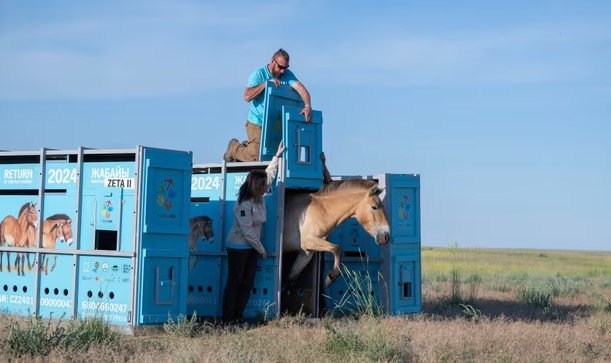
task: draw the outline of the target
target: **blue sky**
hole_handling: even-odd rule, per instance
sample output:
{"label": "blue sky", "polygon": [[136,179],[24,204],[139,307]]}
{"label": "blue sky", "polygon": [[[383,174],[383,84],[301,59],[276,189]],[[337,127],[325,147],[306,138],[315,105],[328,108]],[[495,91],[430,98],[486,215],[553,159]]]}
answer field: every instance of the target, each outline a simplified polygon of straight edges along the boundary
{"label": "blue sky", "polygon": [[248,105],[243,101],[243,92],[249,73],[265,63],[279,46],[291,53],[291,68],[310,91],[314,108],[324,111],[324,147],[332,174],[421,173],[422,235],[424,245],[445,246],[455,242],[464,247],[501,247],[611,250],[611,3],[607,1],[398,1],[359,3],[348,1],[267,1],[249,2],[143,1],[4,1],[0,1],[0,150],[74,149],[78,147],[121,148],[143,145],[192,150],[196,162],[218,162],[230,137],[242,138]]}

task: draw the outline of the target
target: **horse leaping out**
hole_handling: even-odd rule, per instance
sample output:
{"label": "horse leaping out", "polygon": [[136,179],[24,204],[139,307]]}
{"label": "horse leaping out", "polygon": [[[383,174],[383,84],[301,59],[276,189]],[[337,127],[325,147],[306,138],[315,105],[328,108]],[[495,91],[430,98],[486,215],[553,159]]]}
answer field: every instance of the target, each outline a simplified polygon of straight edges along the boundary
{"label": "horse leaping out", "polygon": [[287,200],[284,219],[283,251],[288,252],[296,251],[300,252],[292,267],[287,283],[291,285],[313,257],[313,252],[320,251],[332,252],[334,256],[334,267],[325,280],[327,287],[340,275],[341,253],[340,247],[325,240],[329,233],[348,218],[355,217],[360,224],[375,240],[376,244],[383,245],[389,243],[390,233],[388,222],[385,211],[379,196],[383,189],[379,188],[376,181],[358,179],[355,180],[334,181],[325,186],[316,193],[297,195]]}

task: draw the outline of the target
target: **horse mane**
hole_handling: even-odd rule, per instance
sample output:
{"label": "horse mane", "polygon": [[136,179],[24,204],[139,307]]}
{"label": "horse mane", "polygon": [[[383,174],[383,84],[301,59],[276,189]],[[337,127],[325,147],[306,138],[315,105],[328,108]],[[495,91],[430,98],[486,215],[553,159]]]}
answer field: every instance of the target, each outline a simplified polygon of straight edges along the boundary
{"label": "horse mane", "polygon": [[375,180],[367,179],[349,179],[347,180],[335,180],[319,189],[314,195],[318,196],[322,196],[333,192],[338,190],[365,189],[370,189],[378,184]]}
{"label": "horse mane", "polygon": [[64,214],[55,214],[49,217],[45,219],[47,220],[71,220],[71,219],[68,215]]}
{"label": "horse mane", "polygon": [[60,228],[60,227],[59,223],[53,223],[53,225],[51,229],[48,233],[50,234],[51,233],[55,230]]}
{"label": "horse mane", "polygon": [[22,214],[26,209],[30,208],[30,207],[32,203],[33,202],[28,202],[24,204],[21,208],[18,214],[18,216]]}

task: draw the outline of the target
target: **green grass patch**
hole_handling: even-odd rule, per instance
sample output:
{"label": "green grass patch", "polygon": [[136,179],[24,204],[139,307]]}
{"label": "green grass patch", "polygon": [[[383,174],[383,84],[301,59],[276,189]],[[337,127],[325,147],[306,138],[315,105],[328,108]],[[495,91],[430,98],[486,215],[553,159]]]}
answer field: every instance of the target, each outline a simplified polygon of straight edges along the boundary
{"label": "green grass patch", "polygon": [[192,338],[196,336],[200,333],[201,327],[198,321],[197,314],[195,313],[189,318],[181,313],[175,321],[168,313],[168,318],[167,322],[163,324],[164,331],[173,336],[182,337]]}
{"label": "green grass patch", "polygon": [[[394,361],[401,361],[401,352],[388,340],[383,332],[378,328],[374,328],[373,331],[367,331],[359,327],[356,322],[346,320],[341,324],[325,324],[325,330],[327,334],[327,338],[324,343],[324,349],[327,354],[343,360],[365,359],[367,361],[381,361],[385,362]],[[367,323],[372,323],[376,324],[376,321],[371,320]]]}
{"label": "green grass patch", "polygon": [[[385,289],[387,288],[380,272],[372,276],[368,268],[364,268],[361,270],[353,270],[342,264],[341,269],[341,277],[346,284],[347,289],[337,302],[333,312],[337,316],[349,316],[353,317],[372,316],[380,316],[384,314],[384,310],[380,300],[380,295],[385,295],[378,289]],[[368,266],[364,263],[363,267]]]}
{"label": "green grass patch", "polygon": [[82,320],[75,320],[65,323],[60,319],[43,318],[39,316],[32,316],[22,319],[14,319],[8,324],[4,333],[7,338],[5,344],[9,355],[15,357],[36,356],[45,356],[55,349],[61,349],[69,351],[80,350],[87,350],[94,346],[110,345],[118,341],[118,333],[112,330],[109,324],[100,318],[90,318]]}

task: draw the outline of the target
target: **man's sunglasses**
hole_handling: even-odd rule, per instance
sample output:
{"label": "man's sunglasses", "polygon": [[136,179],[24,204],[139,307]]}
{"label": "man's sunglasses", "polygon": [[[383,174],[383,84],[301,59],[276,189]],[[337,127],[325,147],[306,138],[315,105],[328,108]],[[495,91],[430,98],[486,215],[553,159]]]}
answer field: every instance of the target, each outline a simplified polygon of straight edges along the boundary
{"label": "man's sunglasses", "polygon": [[276,60],[274,57],[273,60],[281,70],[284,70],[289,68],[289,65],[285,66],[280,65]]}

